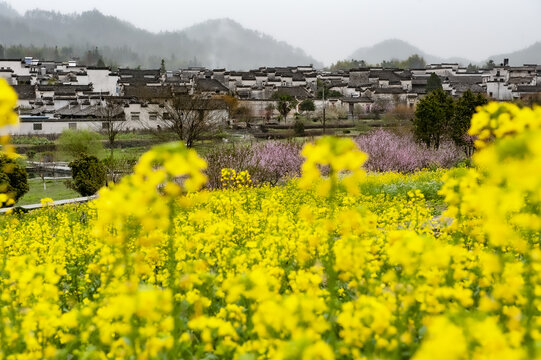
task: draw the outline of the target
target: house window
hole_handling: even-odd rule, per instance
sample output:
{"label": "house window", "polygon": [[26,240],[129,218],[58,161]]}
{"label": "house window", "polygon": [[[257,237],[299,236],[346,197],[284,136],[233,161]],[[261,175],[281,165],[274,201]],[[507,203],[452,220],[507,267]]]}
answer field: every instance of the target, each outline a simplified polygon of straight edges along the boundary
{"label": "house window", "polygon": [[139,121],[140,117],[140,113],[138,112],[131,112],[131,120],[135,121]]}
{"label": "house window", "polygon": [[169,113],[168,112],[164,112],[162,116],[164,117],[162,118],[167,120],[171,118]]}
{"label": "house window", "polygon": [[150,112],[149,115],[149,120],[154,121],[156,121],[158,118],[158,113],[156,112]]}
{"label": "house window", "polygon": [[76,130],[77,128],[77,123],[68,123],[68,126],[70,130]]}
{"label": "house window", "polygon": [[103,130],[107,130],[109,127],[109,123],[107,122],[102,122],[102,128]]}
{"label": "house window", "polygon": [[36,131],[41,131],[42,129],[42,123],[34,123],[33,126],[33,130]]}

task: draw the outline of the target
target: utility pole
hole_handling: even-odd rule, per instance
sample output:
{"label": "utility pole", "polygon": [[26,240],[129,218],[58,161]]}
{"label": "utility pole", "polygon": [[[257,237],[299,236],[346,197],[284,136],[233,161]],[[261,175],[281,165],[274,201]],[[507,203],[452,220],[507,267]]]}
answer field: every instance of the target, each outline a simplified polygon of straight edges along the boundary
{"label": "utility pole", "polygon": [[323,103],[323,134],[327,133],[326,132],[326,110],[325,93],[325,84],[323,81],[323,93],[322,91],[323,97],[322,95]]}

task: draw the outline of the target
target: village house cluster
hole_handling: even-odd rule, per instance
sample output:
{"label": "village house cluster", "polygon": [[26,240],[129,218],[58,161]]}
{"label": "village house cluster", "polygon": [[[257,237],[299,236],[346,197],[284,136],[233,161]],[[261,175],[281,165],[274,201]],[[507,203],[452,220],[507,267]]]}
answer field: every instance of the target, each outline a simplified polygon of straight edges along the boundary
{"label": "village house cluster", "polygon": [[[252,117],[262,119],[268,115],[268,105],[275,102],[273,95],[277,92],[285,93],[299,100],[313,99],[317,110],[324,108],[338,110],[349,118],[354,118],[372,113],[390,110],[397,106],[413,107],[426,93],[427,81],[432,73],[439,75],[444,90],[457,97],[468,90],[477,93],[482,93],[495,100],[506,101],[541,95],[541,65],[509,66],[507,61],[490,69],[470,71],[455,64],[434,64],[422,69],[389,69],[378,67],[362,68],[333,72],[315,69],[311,66],[275,67],[264,67],[248,71],[229,71],[225,69],[188,68],[175,71],[167,71],[140,69],[120,69],[116,71],[106,68],[84,66],[72,61],[62,63],[26,58],[22,59],[0,59],[0,76],[12,84],[19,96],[18,107],[21,123],[17,129],[13,129],[13,134],[55,134],[67,129],[85,129],[100,130],[103,126],[104,108],[109,101],[123,106],[114,116],[120,121],[125,121],[125,129],[160,128],[161,119],[167,116],[167,103],[177,96],[201,96],[218,99],[227,95],[236,97],[240,106],[248,108]],[[207,110],[217,113],[213,118],[225,123],[229,122],[230,114],[226,106],[218,101],[212,101],[213,108]],[[320,90],[323,86],[327,94],[323,98]]]}

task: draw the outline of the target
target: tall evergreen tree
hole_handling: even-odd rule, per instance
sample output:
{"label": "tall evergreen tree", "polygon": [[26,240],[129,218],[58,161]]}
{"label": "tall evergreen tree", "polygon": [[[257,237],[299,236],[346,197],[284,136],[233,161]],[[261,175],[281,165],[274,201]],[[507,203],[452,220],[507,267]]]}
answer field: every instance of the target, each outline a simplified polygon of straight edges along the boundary
{"label": "tall evergreen tree", "polygon": [[437,90],[441,90],[443,89],[441,80],[438,75],[437,75],[434,73],[432,73],[427,81],[427,85],[426,87],[427,93]]}
{"label": "tall evergreen tree", "polygon": [[488,100],[481,94],[476,95],[468,89],[467,91],[463,93],[462,97],[457,100],[451,125],[449,128],[449,133],[451,138],[456,145],[464,149],[467,156],[471,156],[474,150],[473,139],[468,136],[467,132],[471,125],[471,119],[475,112],[477,107],[487,104]]}
{"label": "tall evergreen tree", "polygon": [[165,59],[162,59],[161,61],[160,72],[161,74],[165,74],[166,72]]}
{"label": "tall evergreen tree", "polygon": [[430,93],[420,101],[417,107],[413,121],[414,130],[414,134],[417,140],[423,143],[428,147],[432,147],[438,149],[442,139],[446,133],[454,113],[454,102],[452,97],[441,89],[436,89]]}

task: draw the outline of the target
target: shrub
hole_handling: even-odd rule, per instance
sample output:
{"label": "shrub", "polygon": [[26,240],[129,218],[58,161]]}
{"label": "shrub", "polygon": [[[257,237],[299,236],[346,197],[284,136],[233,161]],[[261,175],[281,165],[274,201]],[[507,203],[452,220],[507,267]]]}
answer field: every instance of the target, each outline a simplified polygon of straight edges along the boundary
{"label": "shrub", "polygon": [[305,112],[311,112],[316,110],[314,101],[311,99],[306,99],[302,101],[299,106],[299,110]]}
{"label": "shrub", "polygon": [[15,201],[21,198],[25,193],[29,191],[28,181],[28,177],[25,167],[14,160],[4,155],[0,155],[0,193],[5,194]]}
{"label": "shrub", "polygon": [[238,172],[245,170],[249,172],[252,180],[255,185],[266,183],[275,184],[286,177],[300,174],[300,168],[302,164],[302,157],[300,156],[301,144],[293,142],[267,141],[250,146],[220,147],[212,150],[205,156],[209,166],[206,170],[206,174],[209,178],[207,186],[210,188],[220,188],[221,170],[225,168],[234,170]]}
{"label": "shrub", "polygon": [[305,133],[305,127],[303,122],[302,121],[302,120],[297,119],[294,124],[294,134],[298,136],[303,136]]}
{"label": "shrub", "polygon": [[33,160],[34,159],[36,155],[36,151],[32,150],[28,150],[26,153],[26,155],[29,160]]}
{"label": "shrub", "polygon": [[98,157],[103,150],[103,146],[101,142],[101,136],[97,133],[86,130],[67,130],[62,132],[62,133],[58,140],[59,149],[67,155],[75,159],[86,156],[85,155]]}
{"label": "shrub", "polygon": [[122,177],[132,172],[133,168],[136,164],[138,159],[134,156],[121,156],[119,157],[111,158],[109,157],[102,160],[103,163],[109,175],[108,180],[116,183],[120,181]]}
{"label": "shrub", "polygon": [[410,122],[414,119],[415,113],[415,108],[408,106],[404,104],[400,104],[396,106],[388,113],[393,119],[404,122]]}
{"label": "shrub", "polygon": [[303,144],[298,142],[290,141],[268,141],[255,145],[252,149],[252,155],[250,159],[250,165],[257,170],[252,176],[252,180],[257,183],[270,183],[274,185],[284,178],[300,175],[300,170],[303,162],[303,158],[300,154]]}
{"label": "shrub", "polygon": [[461,158],[461,154],[453,143],[447,142],[443,142],[438,149],[429,149],[416,143],[411,135],[399,135],[380,129],[356,138],[356,142],[361,149],[369,154],[369,159],[365,164],[366,170],[377,171],[387,171],[412,172],[418,169],[433,167],[450,167],[456,164]]}
{"label": "shrub", "polygon": [[97,158],[93,156],[83,156],[73,161],[69,165],[72,170],[72,181],[68,182],[68,186],[76,191],[83,196],[90,196],[95,194],[99,189],[105,185],[106,181],[106,168],[102,162]]}

